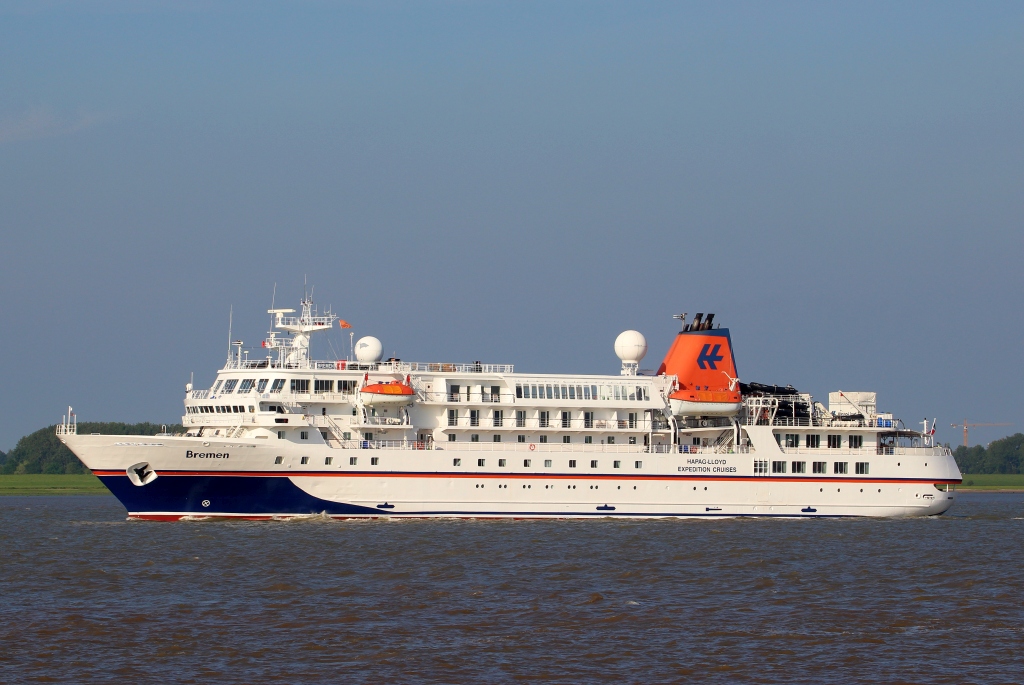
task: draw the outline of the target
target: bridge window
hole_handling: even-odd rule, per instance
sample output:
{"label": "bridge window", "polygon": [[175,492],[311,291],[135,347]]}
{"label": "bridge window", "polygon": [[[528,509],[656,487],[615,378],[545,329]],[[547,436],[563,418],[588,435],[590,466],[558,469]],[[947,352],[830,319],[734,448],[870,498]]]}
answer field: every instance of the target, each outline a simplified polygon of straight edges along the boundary
{"label": "bridge window", "polygon": [[222,394],[229,394],[233,392],[236,385],[237,385],[238,381],[237,379],[228,379],[224,384]]}
{"label": "bridge window", "polygon": [[786,473],[786,461],[772,461],[772,473],[781,474]]}
{"label": "bridge window", "polygon": [[259,379],[257,386],[257,393],[262,394],[265,390],[268,383],[269,379],[263,378],[265,379]]}
{"label": "bridge window", "polygon": [[841,447],[842,437],[841,435],[833,435],[829,434],[828,437],[828,447],[830,448],[837,449]]}
{"label": "bridge window", "polygon": [[255,384],[255,379],[243,379],[239,388],[239,394],[243,394],[247,393],[251,391]]}
{"label": "bridge window", "polygon": [[285,379],[275,379],[272,385],[270,392],[273,393],[280,393],[283,389],[285,383]]}
{"label": "bridge window", "polygon": [[813,464],[813,470],[812,468],[814,474],[823,474],[827,473],[827,462],[819,461],[815,461]]}
{"label": "bridge window", "polygon": [[333,393],[334,382],[333,380],[314,380],[314,393]]}
{"label": "bridge window", "polygon": [[309,379],[291,379],[290,384],[290,389],[292,393],[297,393],[304,394],[309,392]]}
{"label": "bridge window", "polygon": [[869,475],[869,462],[856,462],[855,465],[855,473],[859,475]]}
{"label": "bridge window", "polygon": [[839,475],[844,475],[848,473],[848,462],[834,462],[834,474]]}
{"label": "bridge window", "polygon": [[859,435],[850,435],[849,438],[849,445],[850,449],[858,449],[862,448],[863,442],[863,436]]}
{"label": "bridge window", "polygon": [[806,447],[811,448],[820,448],[820,435],[814,434],[806,435]]}
{"label": "bridge window", "polygon": [[806,473],[806,462],[802,461],[792,461],[791,464],[791,472],[795,474],[802,474]]}

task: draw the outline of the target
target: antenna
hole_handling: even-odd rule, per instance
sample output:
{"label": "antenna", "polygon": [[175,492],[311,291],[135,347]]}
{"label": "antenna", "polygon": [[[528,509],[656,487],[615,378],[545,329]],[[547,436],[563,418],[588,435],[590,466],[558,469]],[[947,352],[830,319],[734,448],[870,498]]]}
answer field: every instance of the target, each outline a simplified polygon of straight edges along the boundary
{"label": "antenna", "polygon": [[[272,303],[271,310],[275,310],[276,298],[276,282],[275,282],[272,293]],[[270,313],[270,325],[269,329],[272,333],[274,325],[273,322],[274,318],[274,314]]]}
{"label": "antenna", "polygon": [[233,304],[229,308],[229,320],[228,343],[228,358],[230,359],[231,355],[232,335],[233,311]]}
{"label": "antenna", "polygon": [[683,330],[685,329],[687,314],[685,311],[684,313],[673,315],[673,319],[680,320]]}

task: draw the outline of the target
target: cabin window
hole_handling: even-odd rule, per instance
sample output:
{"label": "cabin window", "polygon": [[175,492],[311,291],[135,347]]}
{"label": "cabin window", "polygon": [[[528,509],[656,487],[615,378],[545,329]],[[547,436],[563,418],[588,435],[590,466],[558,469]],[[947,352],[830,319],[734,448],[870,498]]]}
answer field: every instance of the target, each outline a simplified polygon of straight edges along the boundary
{"label": "cabin window", "polygon": [[829,434],[828,437],[828,447],[830,448],[837,449],[841,447],[842,439],[842,435],[833,435]]}
{"label": "cabin window", "polygon": [[550,423],[550,413],[547,411],[540,411],[539,414],[539,425],[541,428],[545,428],[549,427]]}
{"label": "cabin window", "polygon": [[609,446],[610,445],[615,444],[615,437],[613,436],[611,436],[607,438]]}
{"label": "cabin window", "polygon": [[566,411],[561,411],[561,426],[564,428],[569,428],[571,425],[571,416],[570,412]]}
{"label": "cabin window", "polygon": [[591,468],[594,469],[598,468],[598,460],[591,460],[590,465]]}
{"label": "cabin window", "polygon": [[585,436],[584,435],[584,440],[585,444],[592,444],[593,440],[593,436],[589,435]]}
{"label": "cabin window", "polygon": [[517,442],[520,443],[525,443],[526,441],[526,436],[524,435],[517,435]]}
{"label": "cabin window", "polygon": [[457,466],[455,467],[461,466],[461,458],[453,458],[453,466]]}
{"label": "cabin window", "polygon": [[631,429],[635,429],[637,426],[637,420],[638,414],[635,412],[630,412],[628,415],[628,427]]}
{"label": "cabin window", "polygon": [[314,393],[333,393],[334,380],[318,380],[314,380]]}
{"label": "cabin window", "polygon": [[371,457],[371,465],[374,466],[379,465],[379,457]]}
{"label": "cabin window", "polygon": [[815,461],[813,464],[813,474],[823,474],[827,473],[827,462],[819,461]]}
{"label": "cabin window", "polygon": [[786,473],[786,461],[772,461],[772,474],[782,474]]}
{"label": "cabin window", "polygon": [[547,443],[548,441],[548,436],[546,435],[543,435],[539,436],[539,442],[542,443]]}
{"label": "cabin window", "polygon": [[481,458],[482,459],[478,459],[478,467],[484,467],[485,465],[485,459]]}
{"label": "cabin window", "polygon": [[501,440],[501,436],[500,434],[497,434],[493,435],[493,442],[497,443],[502,441]]}
{"label": "cabin window", "polygon": [[566,444],[571,443],[571,436],[567,435],[566,435],[562,437],[562,442]]}
{"label": "cabin window", "polygon": [[554,399],[562,399],[562,392],[565,386],[554,385]]}
{"label": "cabin window", "polygon": [[584,412],[584,428],[588,429],[593,428],[594,412]]}
{"label": "cabin window", "polygon": [[630,436],[628,439],[628,444],[634,445],[637,444],[637,440],[636,436]]}
{"label": "cabin window", "polygon": [[448,409],[448,426],[458,426],[458,410],[454,409]]}
{"label": "cabin window", "polygon": [[350,457],[349,460],[349,465],[357,465],[357,457]]}
{"label": "cabin window", "polygon": [[493,425],[496,427],[503,427],[503,410],[494,410],[492,415],[493,421]]}
{"label": "cabin window", "polygon": [[285,437],[285,431],[279,430],[278,432],[277,430],[277,435],[278,439],[284,439]]}
{"label": "cabin window", "polygon": [[800,434],[785,434],[785,448],[798,448],[800,445]]}
{"label": "cabin window", "polygon": [[473,443],[479,442],[479,434],[471,434],[471,442],[475,442]]}
{"label": "cabin window", "polygon": [[849,441],[849,449],[858,449],[862,448],[863,442],[863,436],[857,435],[852,435],[848,437]]}
{"label": "cabin window", "polygon": [[589,400],[591,399],[591,390],[590,386],[583,386],[582,391],[583,391],[582,398],[579,394],[579,389],[577,393],[578,398],[581,397],[582,399]]}
{"label": "cabin window", "polygon": [[255,413],[255,408],[253,405],[249,405],[248,408],[249,413]]}
{"label": "cabin window", "polygon": [[265,379],[259,379],[257,386],[257,393],[262,394],[265,390],[268,383],[269,379],[263,378]]}
{"label": "cabin window", "polygon": [[457,437],[456,434],[448,434],[448,438],[447,438],[449,442],[453,442],[457,441]]}
{"label": "cabin window", "polygon": [[516,426],[521,428],[526,426],[526,411],[522,410],[516,410]]}
{"label": "cabin window", "polygon": [[552,460],[547,458],[544,462],[544,464],[545,468],[549,468],[552,467]]}
{"label": "cabin window", "polygon": [[755,475],[766,474],[768,471],[768,462],[764,460],[754,460],[754,471]]}
{"label": "cabin window", "polygon": [[573,459],[574,460],[569,460],[568,465],[569,463],[569,468],[576,468],[577,462],[577,461]]}
{"label": "cabin window", "polygon": [[574,386],[569,386],[568,391],[569,389],[569,399],[574,400],[575,400],[577,396],[576,393],[576,387]]}
{"label": "cabin window", "polygon": [[516,388],[516,397],[521,399],[522,397],[523,399],[523,392],[522,385],[517,383]]}
{"label": "cabin window", "polygon": [[806,462],[800,461],[791,461],[791,467],[792,473],[797,474],[802,474],[806,473]]}
{"label": "cabin window", "polygon": [[491,398],[491,402],[500,402],[500,386],[491,386],[490,390]]}
{"label": "cabin window", "polygon": [[480,414],[479,410],[470,410],[470,426],[477,427],[481,424],[479,422]]}
{"label": "cabin window", "polygon": [[547,385],[546,388],[546,398],[549,399],[553,399],[553,390],[551,385]]}
{"label": "cabin window", "polygon": [[274,465],[278,465],[282,464],[283,460],[283,456],[276,456],[278,457],[275,457]]}
{"label": "cabin window", "polygon": [[806,447],[811,448],[820,448],[820,435],[814,434],[810,434],[806,436]]}
{"label": "cabin window", "polygon": [[859,475],[869,475],[869,462],[856,462],[855,465],[855,473]]}
{"label": "cabin window", "polygon": [[368,442],[373,440],[373,433],[371,432],[366,432],[364,433],[363,434],[363,439]]}
{"label": "cabin window", "polygon": [[237,379],[228,379],[224,384],[222,394],[229,394],[233,392],[236,385],[237,385],[238,381]]}
{"label": "cabin window", "polygon": [[844,475],[848,473],[848,462],[834,462],[834,474],[839,475]]}
{"label": "cabin window", "polygon": [[507,463],[507,459],[500,459],[499,458],[498,463],[499,468],[504,467],[505,467]]}
{"label": "cabin window", "polygon": [[531,399],[537,399],[538,397],[537,386],[535,385],[531,385],[530,388],[531,395]]}
{"label": "cabin window", "polygon": [[636,468],[634,469],[641,469],[643,465],[643,462],[641,461],[635,461],[634,467]]}
{"label": "cabin window", "polygon": [[344,440],[351,440],[351,432],[343,432],[342,436]]}
{"label": "cabin window", "polygon": [[305,456],[301,457],[300,462],[303,466],[309,463],[309,458],[308,456]]}
{"label": "cabin window", "polygon": [[297,393],[304,394],[309,392],[309,379],[291,379],[290,384],[291,393]]}
{"label": "cabin window", "polygon": [[619,460],[614,460],[613,463],[613,468],[617,468],[615,469],[621,468],[621,461]]}
{"label": "cabin window", "polygon": [[285,379],[275,379],[272,385],[270,393],[280,393],[283,389],[285,383]]}
{"label": "cabin window", "polygon": [[300,434],[300,439],[303,440],[308,440],[308,435],[309,435],[308,431],[301,431]]}

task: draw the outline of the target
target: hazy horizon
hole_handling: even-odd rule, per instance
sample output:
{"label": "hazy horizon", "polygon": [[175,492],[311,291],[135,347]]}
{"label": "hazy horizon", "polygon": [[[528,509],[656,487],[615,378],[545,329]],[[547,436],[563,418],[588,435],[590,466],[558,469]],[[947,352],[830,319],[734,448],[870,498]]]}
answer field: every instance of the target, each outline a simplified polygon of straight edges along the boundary
{"label": "hazy horizon", "polygon": [[[179,422],[185,383],[208,386],[227,353],[229,307],[233,309],[233,336],[259,348],[275,283],[277,307],[297,307],[305,278],[325,305],[405,361],[505,361],[524,371],[617,373],[612,344],[620,330],[640,329],[650,344],[643,366],[655,369],[678,326],[672,314],[710,312],[731,331],[741,380],[792,385],[826,403],[829,390],[868,390],[912,428],[937,416],[940,441],[960,444],[956,420],[1014,424],[970,430],[972,445],[1024,430],[1021,314],[1024,188],[1024,6],[1019,3],[500,3],[136,3],[110,2],[0,2],[0,305],[7,328],[3,369],[14,391],[0,399],[0,450],[9,451],[21,436],[57,421],[70,403],[81,420]],[[335,329],[329,344],[313,340],[317,357],[344,356],[348,335]]]}

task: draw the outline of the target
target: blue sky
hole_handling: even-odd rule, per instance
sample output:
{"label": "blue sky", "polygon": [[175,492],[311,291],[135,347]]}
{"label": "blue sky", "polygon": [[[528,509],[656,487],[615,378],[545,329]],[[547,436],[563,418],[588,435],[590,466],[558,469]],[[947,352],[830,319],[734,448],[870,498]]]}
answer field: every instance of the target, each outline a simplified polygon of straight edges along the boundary
{"label": "blue sky", "polygon": [[972,443],[1024,429],[1021,313],[1024,198],[1024,6],[1020,3],[756,3],[444,2],[145,3],[87,2],[0,2],[0,312],[6,324],[1,369],[10,389],[0,400],[0,450],[74,406],[83,420],[176,421],[190,371],[206,385],[224,356],[229,306],[234,306],[235,336],[258,346],[275,282],[278,305],[295,305],[307,277],[318,299],[405,360],[508,362],[538,372],[616,372],[612,343],[618,331],[637,327],[650,341],[649,366],[656,366],[676,329],[672,313],[711,311],[732,330],[742,380],[792,384],[823,399],[829,390],[877,390],[880,404],[910,422],[938,416],[941,439],[957,442],[954,420],[1010,422],[1016,427],[975,430]]}

